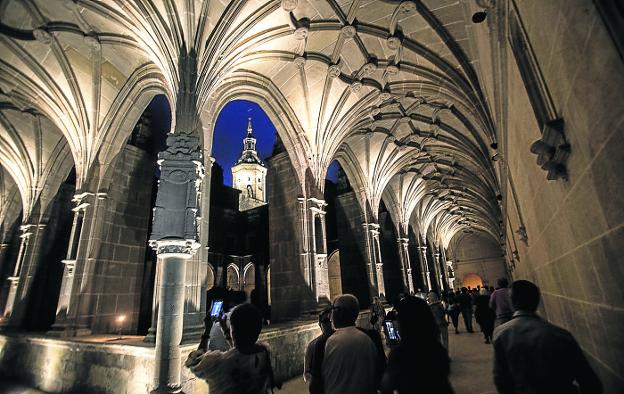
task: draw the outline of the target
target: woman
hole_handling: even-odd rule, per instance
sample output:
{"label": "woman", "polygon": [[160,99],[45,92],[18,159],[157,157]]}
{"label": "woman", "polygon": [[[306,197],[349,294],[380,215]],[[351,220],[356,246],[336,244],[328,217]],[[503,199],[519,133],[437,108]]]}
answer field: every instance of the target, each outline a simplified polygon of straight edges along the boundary
{"label": "woman", "polygon": [[490,297],[487,292],[486,288],[480,288],[480,295],[476,298],[475,305],[476,303],[475,318],[479,325],[484,336],[485,343],[487,344],[491,343],[494,327],[495,320],[496,316],[494,311],[489,307],[489,303]]}
{"label": "woman", "polygon": [[397,306],[399,331],[401,338],[400,344],[395,348],[391,350],[386,370],[383,377],[381,387],[382,394],[392,394],[395,390],[400,394],[405,394],[419,392],[427,392],[441,394],[453,393],[448,377],[450,372],[447,352],[440,343],[438,326],[430,309],[425,301],[412,295],[401,300]]}

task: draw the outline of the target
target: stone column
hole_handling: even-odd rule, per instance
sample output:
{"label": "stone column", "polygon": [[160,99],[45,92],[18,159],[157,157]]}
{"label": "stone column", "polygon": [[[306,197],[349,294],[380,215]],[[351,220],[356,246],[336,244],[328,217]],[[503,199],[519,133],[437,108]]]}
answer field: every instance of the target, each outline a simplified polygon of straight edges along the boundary
{"label": "stone column", "polygon": [[[0,246],[0,273],[5,263],[7,259],[6,259],[9,247],[10,247],[10,243],[1,243]],[[1,289],[1,285],[0,287]]]}
{"label": "stone column", "polygon": [[440,250],[441,258],[441,262],[442,272],[444,280],[443,281],[443,285],[444,291],[448,291],[449,289],[449,275],[447,262],[444,247],[441,247]]}
{"label": "stone column", "polygon": [[379,225],[372,222],[369,226],[369,232],[371,236],[372,244],[373,259],[375,268],[376,281],[377,287],[377,293],[381,298],[382,294],[385,298],[385,288],[383,272],[383,263],[381,255],[380,243],[379,236]]}
{"label": "stone column", "polygon": [[156,336],[158,317],[158,311],[160,299],[160,292],[162,272],[162,268],[163,264],[160,263],[157,256],[156,267],[156,271],[154,281],[154,289],[153,296],[152,309],[151,324],[147,334],[144,338],[144,342],[148,342],[153,343],[156,341]]}
{"label": "stone column", "polygon": [[31,288],[38,268],[41,244],[45,224],[37,223],[39,224],[25,224],[20,227],[20,246],[13,272],[13,275],[8,278],[10,285],[4,314],[10,317],[8,326],[12,328],[18,328],[22,325],[23,321],[29,301]]}
{"label": "stone column", "polygon": [[22,242],[20,246],[20,255],[17,261],[13,277],[18,278],[16,283],[12,283],[11,289],[16,288],[13,296],[11,315],[9,322],[9,327],[18,328],[22,326],[28,307],[32,288],[36,275],[40,261],[40,255],[42,244],[42,240],[46,224],[38,224],[29,224],[21,227],[22,233]]}
{"label": "stone column", "polygon": [[430,273],[427,260],[427,247],[425,246],[419,246],[418,248],[421,252],[421,271],[423,278],[423,284],[427,286],[427,289],[422,289],[428,291],[432,289],[432,285],[430,277]]}
{"label": "stone column", "polygon": [[440,254],[439,252],[435,252],[434,254],[435,270],[434,270],[436,278],[438,285],[439,292],[441,292],[444,288],[444,280],[441,265]]}
{"label": "stone column", "polygon": [[192,255],[194,244],[189,244],[184,240],[168,240],[166,241],[156,241],[155,245],[159,257],[158,262],[162,276],[159,286],[159,304],[156,336],[155,359],[155,389],[152,393],[181,393],[181,361],[180,345],[183,334],[183,328],[186,270],[187,261]]}
{"label": "stone column", "polygon": [[6,279],[10,282],[9,287],[9,292],[7,298],[3,315],[7,317],[11,315],[13,309],[19,283],[19,278],[25,255],[28,245],[30,237],[30,233],[24,230],[24,225],[19,228],[23,232],[20,235],[20,245],[12,275]]}
{"label": "stone column", "polygon": [[369,279],[369,288],[371,299],[373,295],[374,296],[378,295],[377,288],[377,283],[375,267],[375,255],[373,243],[371,237],[369,230],[369,223],[363,223],[364,231],[364,236],[366,245],[367,259],[367,272]]}
{"label": "stone column", "polygon": [[[199,204],[199,192],[204,172],[199,149],[199,140],[197,136],[183,132],[168,135],[167,141],[168,149],[158,155],[161,168],[161,175],[153,218],[153,224],[150,245],[156,249],[160,266],[159,302],[156,339],[154,379],[155,388],[152,393],[179,393],[181,389],[181,362],[180,345],[183,337],[186,276],[187,263],[199,246],[198,240],[197,215]],[[184,117],[178,126],[185,125],[183,121],[189,122]]]}
{"label": "stone column", "polygon": [[[325,222],[325,213],[324,209],[328,204],[323,200],[309,197],[308,202],[310,213],[310,223],[309,227],[311,231],[312,258],[313,268],[312,272],[314,279],[314,293],[317,303],[324,300],[327,303],[330,299],[327,254]],[[317,229],[317,218],[321,226]]]}
{"label": "stone column", "polygon": [[64,269],[57,307],[55,322],[52,328],[52,333],[58,333],[64,330],[67,320],[67,313],[69,309],[71,292],[73,285],[75,268],[85,215],[87,207],[92,204],[86,200],[91,196],[88,192],[74,195],[72,200],[76,206],[72,210],[74,214],[73,219],[66,259],[61,262],[64,264]]}
{"label": "stone column", "polygon": [[399,250],[399,255],[401,259],[403,271],[404,283],[410,294],[415,292],[412,274],[412,270],[411,265],[409,254],[409,238],[398,238]]}
{"label": "stone column", "polygon": [[298,197],[297,199],[299,207],[299,218],[300,232],[302,235],[302,241],[300,245],[300,250],[299,254],[300,258],[300,263],[302,267],[302,271],[306,284],[311,291],[314,292],[313,275],[313,271],[311,264],[309,253],[309,245],[310,241],[308,231],[306,201],[305,197]]}

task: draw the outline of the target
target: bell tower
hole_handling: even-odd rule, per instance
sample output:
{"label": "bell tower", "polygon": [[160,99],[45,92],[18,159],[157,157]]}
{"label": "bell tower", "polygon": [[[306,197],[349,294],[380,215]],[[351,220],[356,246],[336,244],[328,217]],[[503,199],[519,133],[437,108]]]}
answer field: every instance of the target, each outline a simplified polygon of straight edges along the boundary
{"label": "bell tower", "polygon": [[266,179],[267,169],[265,164],[259,157],[256,150],[256,139],[253,134],[253,129],[251,117],[248,117],[247,133],[243,141],[243,148],[241,156],[232,168],[232,184],[233,188],[240,190],[239,209],[243,211],[254,208],[258,206],[266,204]]}

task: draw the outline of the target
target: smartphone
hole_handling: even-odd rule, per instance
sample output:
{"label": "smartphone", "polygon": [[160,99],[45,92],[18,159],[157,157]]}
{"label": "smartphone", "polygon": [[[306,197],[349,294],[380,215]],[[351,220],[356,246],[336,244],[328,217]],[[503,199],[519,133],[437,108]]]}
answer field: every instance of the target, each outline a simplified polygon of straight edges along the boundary
{"label": "smartphone", "polygon": [[400,336],[398,331],[395,326],[393,321],[389,320],[385,320],[387,321],[384,321],[384,326],[386,333],[387,336],[391,343],[398,343],[400,339]]}
{"label": "smartphone", "polygon": [[223,300],[213,300],[212,302],[210,314],[211,317],[219,317],[221,313],[223,306]]}

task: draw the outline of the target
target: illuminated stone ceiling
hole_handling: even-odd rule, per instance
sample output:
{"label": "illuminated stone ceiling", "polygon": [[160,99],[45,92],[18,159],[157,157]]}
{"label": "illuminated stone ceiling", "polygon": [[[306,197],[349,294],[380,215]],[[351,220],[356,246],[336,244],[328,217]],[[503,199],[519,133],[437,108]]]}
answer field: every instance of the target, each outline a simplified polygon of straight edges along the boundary
{"label": "illuminated stone ceiling", "polygon": [[178,128],[202,129],[205,151],[210,153],[212,127],[220,109],[231,99],[246,98],[260,103],[276,126],[303,183],[307,171],[321,189],[328,165],[337,158],[357,192],[368,217],[374,220],[382,199],[403,231],[411,224],[420,233],[446,245],[460,231],[485,231],[498,239],[500,214],[496,196],[499,192],[497,176],[490,159],[496,138],[492,109],[480,80],[480,60],[470,17],[478,8],[475,2],[442,0],[413,1],[315,0],[251,1],[77,0],[5,0],[0,5],[3,32],[0,36],[0,164],[19,187],[25,219],[33,215],[45,185],[55,191],[63,178],[48,176],[62,171],[70,157],[76,167],[78,190],[100,189],[106,181],[110,163],[122,147],[142,111],[156,93],[168,96]]}

